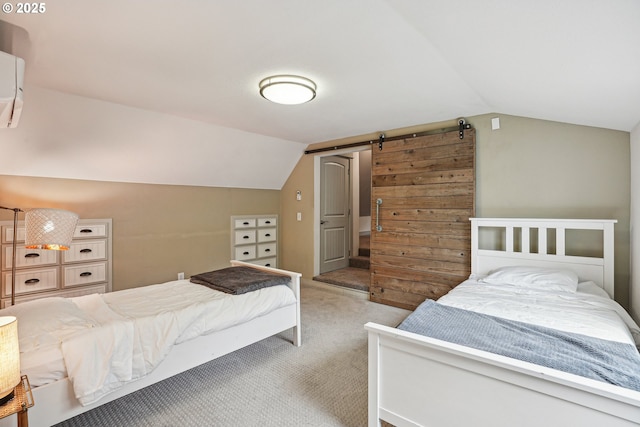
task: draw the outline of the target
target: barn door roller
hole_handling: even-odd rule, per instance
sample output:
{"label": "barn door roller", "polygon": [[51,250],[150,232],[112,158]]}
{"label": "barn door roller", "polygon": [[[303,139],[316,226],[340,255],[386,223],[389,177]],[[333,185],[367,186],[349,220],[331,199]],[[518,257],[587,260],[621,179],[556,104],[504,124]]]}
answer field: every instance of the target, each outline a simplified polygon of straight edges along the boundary
{"label": "barn door roller", "polygon": [[459,130],[459,137],[460,139],[464,139],[464,130],[466,129],[470,129],[471,127],[471,125],[467,123],[466,123],[464,118],[462,118],[458,120]]}

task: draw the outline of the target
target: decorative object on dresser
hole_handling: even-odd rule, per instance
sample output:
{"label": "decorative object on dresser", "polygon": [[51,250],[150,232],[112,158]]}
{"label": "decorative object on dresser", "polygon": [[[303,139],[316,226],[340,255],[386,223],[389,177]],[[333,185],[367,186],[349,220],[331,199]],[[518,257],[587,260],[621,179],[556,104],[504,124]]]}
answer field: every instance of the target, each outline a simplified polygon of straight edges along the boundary
{"label": "decorative object on dresser", "polygon": [[[79,215],[69,211],[57,209],[40,208],[28,210],[25,215],[25,248],[30,249],[59,250],[68,250]],[[17,264],[16,259],[17,253],[18,213],[23,211],[18,208],[9,208],[0,206],[1,209],[12,210],[14,213],[11,243],[12,241],[11,272],[11,305],[15,305],[16,283],[16,272]],[[3,295],[6,291],[5,282],[7,280],[3,280]],[[29,281],[37,281],[32,283],[38,283],[39,279],[34,278]],[[34,252],[27,255],[40,256]]]}
{"label": "decorative object on dresser", "polygon": [[278,217],[275,213],[271,215],[253,215],[231,216],[231,259],[248,262],[254,264],[270,267],[277,268],[277,241],[278,231],[277,227]]}
{"label": "decorative object on dresser", "polygon": [[[25,241],[25,225],[30,226],[26,218],[24,222],[18,222],[16,227],[9,221],[0,222],[2,233],[2,292],[0,296],[0,308],[10,305],[10,296],[17,303],[50,296],[73,297],[93,293],[101,293],[110,292],[112,287],[111,260],[111,219],[81,219],[72,227],[73,237],[65,251],[53,251],[25,248],[21,243]],[[14,260],[11,250],[16,245],[16,256]],[[14,269],[15,265],[15,281],[10,273]],[[10,285],[15,282],[15,291]],[[29,242],[33,243],[33,239],[27,238]]]}

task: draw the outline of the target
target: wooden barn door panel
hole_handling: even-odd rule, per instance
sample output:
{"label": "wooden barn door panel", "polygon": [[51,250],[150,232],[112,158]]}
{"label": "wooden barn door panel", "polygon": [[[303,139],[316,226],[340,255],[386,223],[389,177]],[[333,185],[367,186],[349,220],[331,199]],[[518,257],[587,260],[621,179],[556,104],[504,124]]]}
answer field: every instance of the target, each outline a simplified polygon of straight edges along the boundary
{"label": "wooden barn door panel", "polygon": [[[469,129],[464,132],[464,139],[460,139],[458,131],[385,142],[382,150],[372,149],[372,220],[371,243],[371,275],[370,298],[374,301],[413,310],[426,298],[437,299],[468,277],[470,273],[470,217],[475,216],[475,130]],[[377,207],[377,199],[383,200]]]}

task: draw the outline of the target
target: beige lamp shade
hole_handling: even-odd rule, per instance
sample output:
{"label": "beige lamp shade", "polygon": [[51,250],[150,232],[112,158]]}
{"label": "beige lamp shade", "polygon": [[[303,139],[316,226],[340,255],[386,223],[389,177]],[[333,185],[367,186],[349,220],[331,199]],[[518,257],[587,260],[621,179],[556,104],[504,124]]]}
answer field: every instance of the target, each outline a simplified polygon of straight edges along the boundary
{"label": "beige lamp shade", "polygon": [[18,336],[17,319],[12,316],[4,316],[0,318],[0,401],[4,398],[12,393],[16,385],[20,383],[21,379],[20,372],[20,360]]}
{"label": "beige lamp shade", "polygon": [[78,219],[78,215],[72,212],[58,209],[42,208],[28,210],[25,215],[25,247],[31,249],[41,249],[64,250],[69,249],[75,230]]}

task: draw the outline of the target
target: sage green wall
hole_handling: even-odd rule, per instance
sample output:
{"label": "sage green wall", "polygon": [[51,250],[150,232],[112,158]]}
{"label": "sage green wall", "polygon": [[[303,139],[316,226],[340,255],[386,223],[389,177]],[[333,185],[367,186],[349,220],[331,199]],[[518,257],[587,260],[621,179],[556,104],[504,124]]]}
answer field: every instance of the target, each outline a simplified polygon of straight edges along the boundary
{"label": "sage green wall", "polygon": [[[226,188],[137,184],[10,176],[0,176],[0,204],[12,208],[50,207],[67,209],[78,213],[81,218],[113,218],[113,290],[119,290],[177,279],[177,272],[185,272],[186,277],[198,273],[228,266],[231,257],[230,224],[230,215],[263,214],[279,213],[280,191]],[[12,212],[0,210],[0,219],[7,220],[12,219]]]}
{"label": "sage green wall", "polygon": [[[628,307],[629,295],[630,145],[630,133],[499,114],[488,114],[466,118],[477,130],[476,151],[476,215],[480,217],[537,217],[617,219],[615,238],[616,300]],[[305,203],[296,202],[293,196],[297,187],[313,190],[314,171],[313,162],[314,155],[304,155],[283,188],[282,209],[285,219],[295,218],[295,211],[302,212],[303,222],[296,224],[295,232],[285,232],[281,241],[281,254],[285,267],[302,272],[307,277],[313,276],[314,244],[313,195],[309,193]],[[455,122],[432,124],[389,132],[389,136],[453,125]],[[316,144],[308,148],[313,148],[369,139],[376,135],[367,135],[347,139]],[[491,118],[500,118],[500,130],[491,130]]]}
{"label": "sage green wall", "polygon": [[[615,258],[616,300],[628,308],[629,300],[630,268],[629,264],[630,226],[630,134],[625,132],[503,115],[485,115],[469,119],[477,130],[477,163],[476,214],[482,217],[508,217],[595,218],[616,219],[615,232]],[[500,117],[501,129],[491,131],[492,117]]]}

